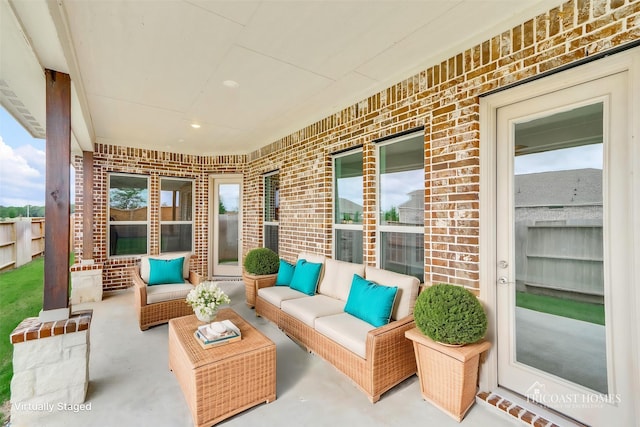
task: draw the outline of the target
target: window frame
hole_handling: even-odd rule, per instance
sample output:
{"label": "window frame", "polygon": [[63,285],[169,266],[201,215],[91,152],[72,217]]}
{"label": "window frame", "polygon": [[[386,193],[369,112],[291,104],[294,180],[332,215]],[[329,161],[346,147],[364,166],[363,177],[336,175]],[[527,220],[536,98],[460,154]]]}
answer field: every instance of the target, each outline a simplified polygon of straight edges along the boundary
{"label": "window frame", "polygon": [[358,262],[355,260],[352,262],[363,263],[364,261],[364,206],[363,204],[362,220],[360,223],[344,224],[337,222],[336,212],[336,208],[338,205],[336,202],[337,193],[336,166],[336,160],[340,158],[360,154],[362,161],[362,173],[363,185],[361,189],[361,194],[364,202],[364,151],[362,147],[351,149],[342,152],[336,153],[331,156],[332,164],[332,236],[333,243],[332,246],[332,258],[337,259],[337,252],[336,248],[337,242],[337,230],[358,231],[362,233],[361,249],[362,259]]}
{"label": "window frame", "polygon": [[[375,200],[376,211],[375,214],[375,228],[376,242],[380,242],[376,246],[376,267],[383,268],[382,263],[382,233],[396,233],[420,235],[424,237],[426,230],[426,225],[424,219],[424,211],[423,214],[423,224],[414,226],[406,225],[396,225],[382,224],[381,217],[381,148],[390,145],[403,142],[420,136],[424,140],[424,129],[419,129],[395,136],[391,136],[375,143],[375,177],[376,181]],[[421,282],[424,282],[424,254],[423,252]],[[424,178],[424,144],[423,147],[423,165],[422,169]],[[423,191],[426,191],[423,178]]]}
{"label": "window frame", "polygon": [[[162,225],[184,225],[191,224],[191,242],[189,252],[193,252],[195,245],[195,238],[194,234],[195,228],[195,183],[194,179],[166,176],[162,176],[159,180],[158,209],[158,221],[159,225],[158,238],[158,243],[159,253],[183,252],[187,252],[187,250],[183,250],[163,252],[162,249],[162,241],[163,237],[162,230]],[[162,221],[162,184],[163,180],[178,181],[189,182],[191,185],[191,221]]]}
{"label": "window frame", "polygon": [[[263,174],[262,177],[263,188],[262,203],[262,218],[263,222],[262,229],[262,247],[266,247],[266,227],[276,227],[278,232],[277,250],[275,252],[277,253],[279,249],[279,215],[273,215],[278,219],[275,221],[267,221],[267,185],[266,183],[268,178],[277,175],[278,177],[278,185],[280,182],[280,170],[275,170]],[[279,184],[274,197],[274,204],[275,202],[274,211],[277,207],[279,211],[280,202],[280,198],[279,194],[280,190],[280,186]]]}
{"label": "window frame", "polygon": [[[148,255],[150,252],[150,241],[151,217],[150,213],[151,209],[150,184],[150,176],[146,175],[116,172],[109,172],[107,175],[107,225],[106,229],[107,237],[107,246],[106,251],[108,259],[112,259],[132,257]],[[142,178],[146,180],[146,186],[147,196],[146,205],[147,213],[145,221],[118,221],[112,220],[110,215],[111,203],[111,184],[113,176],[135,178]],[[142,225],[142,224],[146,225],[146,250],[144,253],[113,255],[111,253],[111,229],[112,225]]]}

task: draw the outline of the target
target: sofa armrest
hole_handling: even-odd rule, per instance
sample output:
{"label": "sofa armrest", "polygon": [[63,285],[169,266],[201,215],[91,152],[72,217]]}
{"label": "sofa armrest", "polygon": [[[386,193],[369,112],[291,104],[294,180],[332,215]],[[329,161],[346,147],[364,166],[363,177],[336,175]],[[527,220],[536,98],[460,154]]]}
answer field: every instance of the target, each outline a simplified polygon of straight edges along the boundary
{"label": "sofa armrest", "polygon": [[130,269],[130,276],[134,286],[134,289],[136,304],[141,307],[147,305],[147,293],[146,284],[143,280],[140,275],[140,266],[135,266]]}
{"label": "sofa armrest", "polygon": [[256,284],[256,293],[259,289],[263,288],[275,286],[276,281],[277,277],[277,273],[272,275],[260,276],[260,278],[255,282]]}
{"label": "sofa armrest", "polygon": [[366,342],[366,358],[368,362],[375,364],[377,359],[387,357],[390,351],[403,351],[399,348],[405,343],[413,355],[413,348],[411,343],[404,335],[405,331],[415,328],[414,316],[410,315],[400,319],[393,321],[388,324],[370,331],[367,335]]}
{"label": "sofa armrest", "polygon": [[189,279],[188,279],[191,284],[195,286],[202,282],[202,276],[198,273],[194,271],[190,271],[189,274]]}

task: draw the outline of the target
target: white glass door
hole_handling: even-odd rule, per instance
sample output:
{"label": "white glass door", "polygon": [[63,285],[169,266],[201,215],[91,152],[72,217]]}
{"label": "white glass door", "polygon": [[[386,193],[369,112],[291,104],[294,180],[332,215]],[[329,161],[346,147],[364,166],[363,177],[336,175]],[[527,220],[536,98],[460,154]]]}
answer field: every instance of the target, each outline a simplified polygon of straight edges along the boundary
{"label": "white glass door", "polygon": [[587,424],[606,425],[607,421],[628,419],[629,408],[633,406],[628,368],[633,349],[622,325],[632,320],[625,297],[631,290],[628,264],[632,240],[628,238],[630,202],[624,191],[631,166],[626,160],[629,153],[626,82],[629,76],[626,71],[499,108],[497,112],[496,239],[498,384],[530,399]]}
{"label": "white glass door", "polygon": [[210,180],[213,188],[212,215],[212,235],[210,240],[212,247],[212,277],[225,276],[241,276],[242,272],[241,264],[242,238],[242,178],[214,177]]}

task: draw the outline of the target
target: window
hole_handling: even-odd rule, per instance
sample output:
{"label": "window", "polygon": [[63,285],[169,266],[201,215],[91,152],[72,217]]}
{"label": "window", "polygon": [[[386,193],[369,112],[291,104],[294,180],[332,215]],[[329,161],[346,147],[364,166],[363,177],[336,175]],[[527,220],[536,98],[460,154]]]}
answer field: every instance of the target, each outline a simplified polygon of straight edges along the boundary
{"label": "window", "polygon": [[334,184],[334,219],[333,223],[334,235],[334,259],[357,263],[363,263],[363,162],[362,150],[356,151],[338,155],[333,158]]}
{"label": "window", "polygon": [[275,171],[265,175],[264,178],[264,224],[263,237],[264,247],[271,249],[278,254],[279,208],[279,172]]}
{"label": "window", "polygon": [[379,221],[378,234],[380,267],[385,269],[415,276],[423,282],[424,270],[424,143],[422,133],[415,133],[378,144],[378,193]]}
{"label": "window", "polygon": [[117,174],[110,174],[108,178],[109,191],[108,195],[109,199],[109,234],[108,238],[109,244],[109,256],[138,255],[148,253],[148,234],[149,226],[148,207],[149,203],[148,178],[141,176]]}
{"label": "window", "polygon": [[169,178],[162,178],[160,182],[160,252],[192,251],[193,247],[193,182],[190,180],[185,180]]}

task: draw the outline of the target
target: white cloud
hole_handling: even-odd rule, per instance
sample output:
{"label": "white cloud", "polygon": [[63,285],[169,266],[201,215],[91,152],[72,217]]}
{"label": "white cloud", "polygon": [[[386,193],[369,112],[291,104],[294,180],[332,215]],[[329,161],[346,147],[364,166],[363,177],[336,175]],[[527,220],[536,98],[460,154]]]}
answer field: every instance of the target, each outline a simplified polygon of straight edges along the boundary
{"label": "white cloud", "polygon": [[44,205],[45,180],[45,152],[30,145],[26,145],[16,149],[7,145],[0,135],[0,205],[9,206]]}

